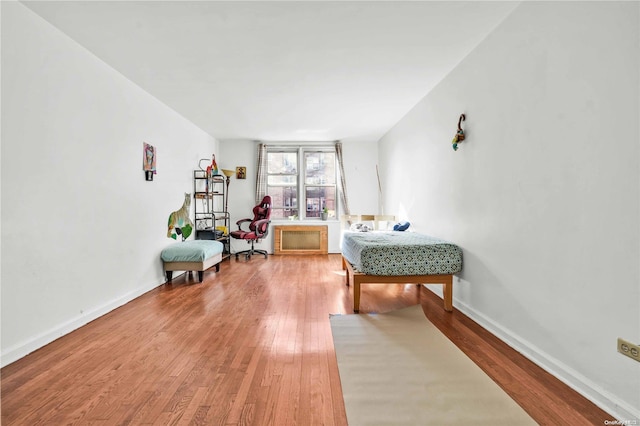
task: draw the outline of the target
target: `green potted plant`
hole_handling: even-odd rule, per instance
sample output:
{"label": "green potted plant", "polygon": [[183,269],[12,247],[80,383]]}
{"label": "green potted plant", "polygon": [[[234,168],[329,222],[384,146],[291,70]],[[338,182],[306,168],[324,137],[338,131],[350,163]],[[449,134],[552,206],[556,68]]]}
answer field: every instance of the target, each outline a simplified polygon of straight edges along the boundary
{"label": "green potted plant", "polygon": [[324,221],[326,221],[328,217],[328,210],[326,206],[325,206],[322,211],[321,214],[321,219]]}

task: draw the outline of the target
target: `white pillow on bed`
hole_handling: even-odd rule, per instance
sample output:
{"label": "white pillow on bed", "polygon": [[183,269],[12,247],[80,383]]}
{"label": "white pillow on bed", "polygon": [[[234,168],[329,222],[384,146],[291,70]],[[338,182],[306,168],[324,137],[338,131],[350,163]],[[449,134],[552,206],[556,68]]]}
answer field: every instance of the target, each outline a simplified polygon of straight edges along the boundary
{"label": "white pillow on bed", "polygon": [[364,222],[355,222],[357,223],[353,223],[350,227],[350,231],[357,232],[368,232],[373,230],[373,228],[372,224],[368,224]]}

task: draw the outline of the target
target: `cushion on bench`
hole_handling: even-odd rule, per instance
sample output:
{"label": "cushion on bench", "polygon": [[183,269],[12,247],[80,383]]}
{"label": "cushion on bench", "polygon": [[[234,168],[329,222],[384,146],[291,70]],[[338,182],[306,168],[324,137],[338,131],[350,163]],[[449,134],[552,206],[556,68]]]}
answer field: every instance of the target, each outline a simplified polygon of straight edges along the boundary
{"label": "cushion on bench", "polygon": [[187,241],[175,243],[163,250],[161,254],[161,257],[164,262],[201,262],[223,252],[224,245],[219,241],[205,240],[189,240]]}

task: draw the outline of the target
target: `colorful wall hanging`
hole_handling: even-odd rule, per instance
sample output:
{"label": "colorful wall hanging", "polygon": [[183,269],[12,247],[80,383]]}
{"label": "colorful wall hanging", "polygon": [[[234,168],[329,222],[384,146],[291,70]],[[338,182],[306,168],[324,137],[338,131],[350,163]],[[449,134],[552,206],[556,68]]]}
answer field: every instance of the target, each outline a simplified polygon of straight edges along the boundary
{"label": "colorful wall hanging", "polygon": [[149,144],[143,142],[143,170],[145,173],[145,178],[148,182],[153,180],[153,175],[156,174],[156,151],[155,147]]}
{"label": "colorful wall hanging", "polygon": [[463,141],[465,139],[465,135],[463,130],[461,127],[461,122],[465,120],[466,118],[465,114],[461,114],[459,118],[458,125],[458,129],[452,141],[453,146],[452,146],[454,151],[457,151],[458,147],[458,143]]}
{"label": "colorful wall hanging", "polygon": [[182,241],[184,241],[191,235],[193,228],[193,222],[189,219],[190,214],[191,194],[185,193],[185,198],[181,208],[171,213],[168,220],[168,226],[167,237],[177,240],[178,235],[182,236]]}

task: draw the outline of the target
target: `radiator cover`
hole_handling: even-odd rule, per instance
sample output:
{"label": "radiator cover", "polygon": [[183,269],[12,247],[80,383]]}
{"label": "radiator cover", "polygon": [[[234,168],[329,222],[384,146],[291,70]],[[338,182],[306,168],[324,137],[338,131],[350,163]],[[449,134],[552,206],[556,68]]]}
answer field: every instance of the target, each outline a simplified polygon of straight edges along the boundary
{"label": "radiator cover", "polygon": [[290,225],[286,226],[274,226],[274,255],[281,255],[288,254],[295,255],[303,255],[328,254],[328,230],[326,225]]}

